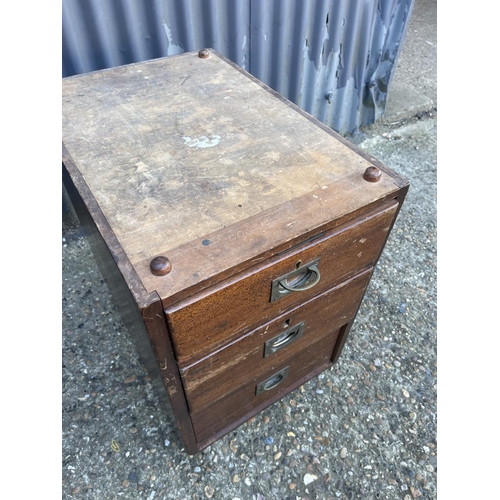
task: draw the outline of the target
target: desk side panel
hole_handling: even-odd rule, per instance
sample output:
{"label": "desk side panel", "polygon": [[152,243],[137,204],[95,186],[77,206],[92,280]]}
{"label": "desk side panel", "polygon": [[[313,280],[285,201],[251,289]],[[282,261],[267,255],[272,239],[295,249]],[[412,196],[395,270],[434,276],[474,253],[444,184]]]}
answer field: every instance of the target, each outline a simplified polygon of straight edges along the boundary
{"label": "desk side panel", "polygon": [[149,294],[146,304],[139,305],[96,225],[86,205],[63,163],[63,183],[88,239],[97,264],[104,278],[125,325],[133,341],[141,361],[148,371],[155,389],[170,417],[176,422],[180,437],[190,455],[198,451],[186,403],[184,392],[173,353],[160,299],[155,292]]}

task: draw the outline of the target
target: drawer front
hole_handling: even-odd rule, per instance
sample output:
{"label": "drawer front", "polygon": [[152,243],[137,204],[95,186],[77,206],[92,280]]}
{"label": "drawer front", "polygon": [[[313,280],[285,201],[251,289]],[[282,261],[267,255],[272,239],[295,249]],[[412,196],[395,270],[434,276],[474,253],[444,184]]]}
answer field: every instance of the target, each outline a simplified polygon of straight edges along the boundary
{"label": "drawer front", "polygon": [[[191,413],[191,418],[195,434],[198,442],[202,443],[208,440],[213,436],[233,428],[282,397],[288,392],[296,387],[296,383],[311,373],[315,374],[317,369],[325,369],[330,365],[330,361],[340,330],[336,330],[312,343],[295,356],[281,363],[276,365],[274,369],[262,372],[259,377],[255,377],[243,387],[210,405],[198,411]],[[268,389],[258,392],[267,384]],[[280,374],[284,375],[280,381]]]}
{"label": "drawer front", "polygon": [[[339,228],[294,251],[289,252],[230,280],[210,290],[165,310],[167,320],[179,366],[184,367],[194,363],[223,346],[297,305],[340,283],[370,265],[378,258],[397,210],[398,203],[392,200],[380,210],[350,224]],[[290,293],[276,300],[271,300],[273,283],[302,265],[318,261],[319,281],[315,272],[309,271],[310,282],[316,284],[303,291]]]}
{"label": "drawer front", "polygon": [[358,308],[372,273],[372,267],[301,306],[297,307],[255,330],[205,359],[180,371],[187,399],[191,411],[197,411],[239,388],[251,379],[256,380],[261,374],[271,372],[278,366],[301,353],[312,343],[337,330],[353,318]]}

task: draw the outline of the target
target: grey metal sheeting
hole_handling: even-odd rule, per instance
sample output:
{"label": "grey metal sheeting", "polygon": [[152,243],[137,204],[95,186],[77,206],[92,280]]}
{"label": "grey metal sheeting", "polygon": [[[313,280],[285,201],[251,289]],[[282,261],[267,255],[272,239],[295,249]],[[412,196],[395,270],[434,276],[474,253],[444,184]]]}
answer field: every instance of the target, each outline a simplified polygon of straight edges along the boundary
{"label": "grey metal sheeting", "polygon": [[343,135],[355,134],[360,126],[373,124],[385,111],[388,89],[407,26],[414,0],[182,0],[62,0],[63,77],[209,47],[221,53],[312,115]]}

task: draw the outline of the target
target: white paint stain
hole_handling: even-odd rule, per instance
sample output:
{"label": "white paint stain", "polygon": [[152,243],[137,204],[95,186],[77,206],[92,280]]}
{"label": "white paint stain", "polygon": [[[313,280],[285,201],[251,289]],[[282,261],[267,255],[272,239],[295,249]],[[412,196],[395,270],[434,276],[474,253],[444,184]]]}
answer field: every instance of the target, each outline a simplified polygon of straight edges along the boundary
{"label": "white paint stain", "polygon": [[184,144],[190,147],[205,148],[213,147],[219,144],[221,137],[218,135],[212,135],[208,136],[202,136],[198,138],[191,139],[190,137],[182,137],[185,142]]}
{"label": "white paint stain", "polygon": [[172,34],[171,30],[168,25],[164,22],[163,23],[164,31],[165,31],[168,43],[167,54],[168,56],[182,53],[184,52],[183,48],[179,45],[174,44],[172,38]]}
{"label": "white paint stain", "polygon": [[244,35],[243,38],[241,49],[243,52],[243,57],[240,65],[243,69],[247,70],[246,66],[247,58],[247,51],[248,47],[247,46],[247,35]]}

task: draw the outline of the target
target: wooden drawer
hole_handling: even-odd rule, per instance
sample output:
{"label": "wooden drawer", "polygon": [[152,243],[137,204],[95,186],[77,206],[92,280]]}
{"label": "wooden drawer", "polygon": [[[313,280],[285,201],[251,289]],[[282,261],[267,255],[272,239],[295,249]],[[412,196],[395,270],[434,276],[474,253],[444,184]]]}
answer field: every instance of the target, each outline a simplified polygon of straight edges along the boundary
{"label": "wooden drawer", "polygon": [[[397,201],[391,201],[377,211],[328,233],[312,242],[232,279],[206,293],[202,293],[165,310],[169,328],[179,366],[185,367],[199,360],[240,336],[245,334],[294,306],[308,300],[372,264],[378,257],[398,208]],[[291,293],[271,303],[272,281],[295,269],[297,265],[312,262],[319,258],[320,279],[316,285],[306,291]]]}
{"label": "wooden drawer", "polygon": [[330,335],[352,319],[356,313],[371,276],[373,268],[369,268],[353,278],[322,294],[303,305],[293,309],[255,330],[204,360],[181,370],[181,375],[190,410],[197,411],[239,388],[251,379],[256,379],[263,374],[272,372],[275,368],[304,351],[310,345],[326,335]]}
{"label": "wooden drawer", "polygon": [[[274,402],[295,388],[330,365],[332,354],[341,329],[338,329],[312,342],[296,355],[261,372],[257,377],[247,378],[247,383],[241,388],[221,399],[211,405],[191,414],[194,431],[198,441],[203,442],[218,434],[227,432]],[[279,383],[270,389],[257,393],[258,386],[268,381],[270,386],[274,385],[272,379],[285,369],[287,370],[286,377]]]}

